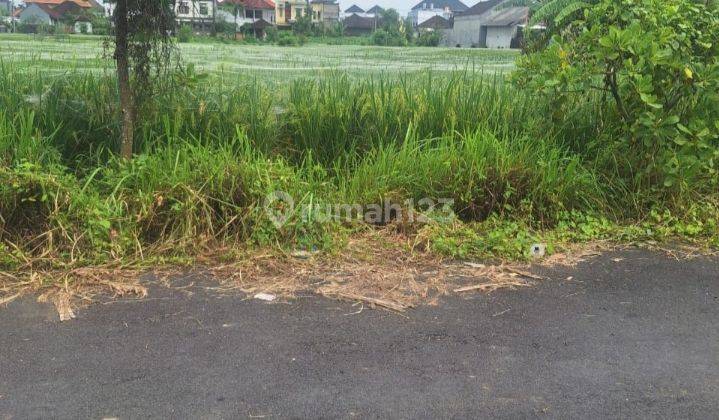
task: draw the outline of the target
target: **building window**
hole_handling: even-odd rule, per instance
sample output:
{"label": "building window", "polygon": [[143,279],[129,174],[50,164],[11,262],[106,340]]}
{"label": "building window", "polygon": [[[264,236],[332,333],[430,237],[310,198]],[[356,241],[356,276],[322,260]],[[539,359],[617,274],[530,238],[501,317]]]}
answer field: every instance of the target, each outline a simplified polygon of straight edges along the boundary
{"label": "building window", "polygon": [[295,10],[295,14],[298,18],[302,16],[303,16],[303,9],[301,8],[296,8]]}
{"label": "building window", "polygon": [[245,10],[245,17],[248,18],[254,18],[254,10]]}
{"label": "building window", "polygon": [[284,9],[282,8],[277,9],[279,10],[279,17],[284,18]]}
{"label": "building window", "polygon": [[200,3],[199,8],[199,14],[205,16],[209,14],[208,5],[207,3]]}
{"label": "building window", "polygon": [[178,14],[189,14],[190,11],[189,6],[187,2],[183,2],[179,4],[178,9]]}

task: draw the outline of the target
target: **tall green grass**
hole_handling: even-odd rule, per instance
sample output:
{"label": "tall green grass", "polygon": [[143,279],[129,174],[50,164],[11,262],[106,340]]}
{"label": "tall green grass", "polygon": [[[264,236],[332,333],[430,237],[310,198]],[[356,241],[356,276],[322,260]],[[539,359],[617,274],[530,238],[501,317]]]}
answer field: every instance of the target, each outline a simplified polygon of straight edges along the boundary
{"label": "tall green grass", "polygon": [[556,115],[551,105],[505,82],[502,77],[468,70],[445,74],[427,72],[418,76],[388,75],[355,80],[340,72],[323,79],[297,80],[282,88],[255,80],[219,81],[187,69],[162,82],[158,92],[139,111],[134,160],[127,162],[114,157],[119,134],[116,84],[112,76],[73,71],[53,76],[0,63],[0,265],[13,266],[42,262],[81,263],[194,252],[221,243],[245,243],[290,247],[330,247],[345,228],[356,228],[356,222],[324,221],[294,212],[285,225],[278,229],[264,216],[264,198],[275,191],[287,191],[298,204],[374,204],[424,198],[453,200],[453,210],[463,223],[504,220],[514,223],[509,231],[566,225],[567,214],[596,214],[608,220],[631,223],[642,220],[658,208],[680,214],[701,200],[714,204],[717,192],[702,188],[702,174],[690,174],[691,195],[667,197],[639,178],[631,166],[642,164],[613,143],[612,123],[603,119],[601,99],[589,96],[572,105],[570,114]]}

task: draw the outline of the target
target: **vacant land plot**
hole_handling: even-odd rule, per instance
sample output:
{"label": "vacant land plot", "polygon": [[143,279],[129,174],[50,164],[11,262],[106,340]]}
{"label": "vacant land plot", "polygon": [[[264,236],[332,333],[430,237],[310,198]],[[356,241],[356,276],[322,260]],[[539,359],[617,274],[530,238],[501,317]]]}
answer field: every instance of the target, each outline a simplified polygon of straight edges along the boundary
{"label": "vacant land plot", "polygon": [[[489,73],[502,72],[512,68],[517,52],[472,49],[428,48],[401,48],[351,45],[308,45],[301,47],[283,47],[271,45],[211,44],[192,43],[178,45],[185,61],[205,71],[229,76],[242,75],[270,80],[283,80],[301,77],[313,77],[335,71],[342,71],[354,76],[369,76],[384,73],[410,72],[422,70],[449,71],[470,69],[481,70]],[[29,69],[64,71],[68,69],[78,69],[101,70],[109,68],[111,64],[102,38],[81,36],[63,37],[20,35],[2,35],[0,39],[0,60],[22,64]]]}

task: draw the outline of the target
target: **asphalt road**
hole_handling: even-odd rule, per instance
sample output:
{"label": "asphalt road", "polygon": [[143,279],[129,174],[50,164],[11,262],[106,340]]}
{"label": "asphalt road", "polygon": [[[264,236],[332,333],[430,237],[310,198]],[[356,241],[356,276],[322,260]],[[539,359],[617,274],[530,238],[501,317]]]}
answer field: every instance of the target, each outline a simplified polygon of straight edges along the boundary
{"label": "asphalt road", "polygon": [[351,305],[316,297],[306,297],[290,303],[269,304],[236,296],[220,296],[196,287],[192,295],[176,290],[153,289],[149,299],[93,305],[79,312],[77,320],[60,324],[53,308],[24,298],[0,310],[0,418],[287,418],[480,418],[716,418],[719,414],[719,260],[705,258],[681,262],[643,251],[627,251],[598,258],[570,272],[555,271],[552,279],[534,288],[444,300],[439,306],[418,308],[404,317],[378,310],[357,311]]}

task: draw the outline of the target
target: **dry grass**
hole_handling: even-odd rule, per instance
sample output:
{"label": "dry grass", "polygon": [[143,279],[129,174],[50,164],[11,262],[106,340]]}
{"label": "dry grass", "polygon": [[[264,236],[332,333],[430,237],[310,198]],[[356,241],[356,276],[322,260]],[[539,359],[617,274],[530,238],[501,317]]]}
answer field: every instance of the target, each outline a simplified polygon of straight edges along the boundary
{"label": "dry grass", "polygon": [[269,293],[287,299],[302,293],[311,292],[330,298],[361,302],[371,307],[378,307],[399,312],[424,304],[435,304],[439,297],[455,293],[464,293],[472,291],[492,292],[504,288],[526,287],[543,278],[529,273],[528,266],[502,264],[498,265],[466,264],[444,260],[432,254],[413,251],[410,238],[400,234],[382,231],[369,233],[353,238],[339,256],[314,256],[307,258],[296,258],[291,256],[263,255],[248,258],[240,262],[209,268],[212,275],[229,288],[235,288],[251,296],[257,293]]}
{"label": "dry grass", "polygon": [[[359,302],[371,308],[381,308],[399,312],[424,304],[435,305],[440,297],[452,294],[489,293],[502,289],[514,289],[530,286],[546,278],[531,273],[532,266],[505,263],[487,264],[443,260],[436,255],[414,250],[411,236],[389,230],[370,232],[353,237],[339,255],[327,255],[300,253],[289,254],[260,252],[246,252],[244,257],[231,263],[220,263],[220,257],[226,257],[231,250],[216,250],[200,259],[192,271],[209,274],[217,283],[217,287],[210,287],[214,292],[233,293],[241,292],[251,297],[258,293],[272,294],[285,301],[304,293],[315,293],[329,298]],[[32,293],[39,294],[39,300],[54,303],[62,320],[74,317],[73,307],[92,302],[97,295],[110,293],[116,297],[133,296],[141,298],[147,296],[147,288],[139,283],[142,270],[100,267],[14,273],[0,273],[0,304],[6,304],[25,294]],[[584,248],[550,256],[534,265],[539,267],[574,266],[607,248],[596,243],[589,249]],[[180,271],[171,267],[155,270],[152,275],[163,284],[172,288],[172,278],[176,278]]]}

